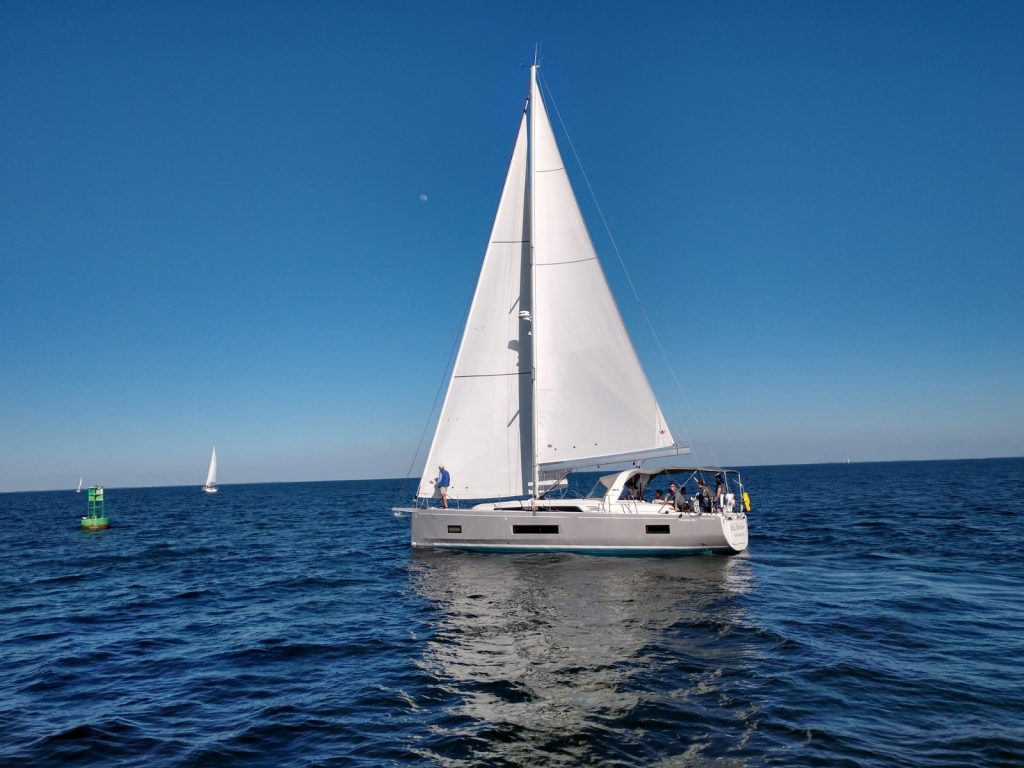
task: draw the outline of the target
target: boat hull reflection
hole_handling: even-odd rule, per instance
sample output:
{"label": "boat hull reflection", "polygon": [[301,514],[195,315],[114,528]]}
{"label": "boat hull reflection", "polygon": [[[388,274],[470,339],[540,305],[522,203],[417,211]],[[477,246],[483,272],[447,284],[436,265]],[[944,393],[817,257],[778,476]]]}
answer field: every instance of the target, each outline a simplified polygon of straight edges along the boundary
{"label": "boat hull reflection", "polygon": [[451,699],[445,723],[439,725],[439,747],[430,753],[431,759],[459,759],[451,745],[472,737],[475,760],[499,759],[504,764],[576,764],[605,758],[608,749],[621,752],[623,743],[636,743],[631,760],[653,757],[639,741],[652,716],[707,724],[720,717],[729,724],[721,732],[739,740],[749,725],[721,689],[723,678],[755,661],[752,645],[729,637],[745,620],[742,597],[755,585],[748,558],[614,559],[542,554],[520,555],[459,554],[426,550],[414,552],[410,570],[413,586],[438,612],[420,664]]}

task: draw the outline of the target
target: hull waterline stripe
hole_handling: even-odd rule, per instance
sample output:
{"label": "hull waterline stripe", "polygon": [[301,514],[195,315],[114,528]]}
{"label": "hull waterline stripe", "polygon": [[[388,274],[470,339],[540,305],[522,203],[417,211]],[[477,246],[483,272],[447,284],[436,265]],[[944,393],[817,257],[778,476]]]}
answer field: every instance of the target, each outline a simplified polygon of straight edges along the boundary
{"label": "hull waterline stripe", "polygon": [[431,544],[423,544],[413,543],[414,548],[478,552],[509,553],[557,553],[620,556],[660,556],[673,555],[677,556],[711,554],[738,554],[738,550],[728,547],[631,547],[571,545],[498,545],[455,543],[450,544],[438,542]]}

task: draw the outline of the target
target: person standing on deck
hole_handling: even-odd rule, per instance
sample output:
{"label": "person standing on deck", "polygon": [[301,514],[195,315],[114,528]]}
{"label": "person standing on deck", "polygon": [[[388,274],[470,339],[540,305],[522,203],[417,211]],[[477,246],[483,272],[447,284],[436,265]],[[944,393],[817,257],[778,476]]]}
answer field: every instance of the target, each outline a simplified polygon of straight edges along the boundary
{"label": "person standing on deck", "polygon": [[450,475],[443,465],[439,465],[439,476],[433,481],[436,485],[440,494],[442,508],[448,509],[447,498],[447,494],[450,483]]}
{"label": "person standing on deck", "polygon": [[675,482],[670,482],[668,490],[668,501],[672,504],[675,511],[680,512],[684,511],[685,503],[686,505],[685,489],[677,489]]}
{"label": "person standing on deck", "polygon": [[710,490],[702,478],[698,478],[697,483],[698,488],[697,497],[701,513],[710,513],[712,505]]}

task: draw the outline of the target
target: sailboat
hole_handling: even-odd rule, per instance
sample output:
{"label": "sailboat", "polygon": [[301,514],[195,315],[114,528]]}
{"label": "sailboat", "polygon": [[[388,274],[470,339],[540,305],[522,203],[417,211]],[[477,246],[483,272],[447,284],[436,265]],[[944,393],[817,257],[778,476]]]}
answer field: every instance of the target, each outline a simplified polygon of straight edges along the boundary
{"label": "sailboat", "polygon": [[[483,264],[414,505],[392,510],[410,516],[412,547],[483,551],[532,551],[651,555],[740,552],[748,546],[746,497],[738,471],[710,467],[643,468],[643,461],[689,454],[689,448],[676,444],[625,328],[580,212],[538,86],[538,64],[530,67],[530,87]],[[588,496],[571,499],[563,495],[571,471],[628,464],[632,467],[602,476]],[[698,503],[684,494],[710,474],[725,487],[713,504]],[[665,480],[677,477],[686,491],[673,503],[649,501],[645,494]],[[451,484],[439,491],[437,480]]]}
{"label": "sailboat", "polygon": [[80,477],[80,478],[76,492],[77,493],[81,493],[84,477]]}
{"label": "sailboat", "polygon": [[212,453],[206,482],[202,489],[208,493],[216,493],[218,489],[216,484],[217,462],[216,450],[214,446]]}

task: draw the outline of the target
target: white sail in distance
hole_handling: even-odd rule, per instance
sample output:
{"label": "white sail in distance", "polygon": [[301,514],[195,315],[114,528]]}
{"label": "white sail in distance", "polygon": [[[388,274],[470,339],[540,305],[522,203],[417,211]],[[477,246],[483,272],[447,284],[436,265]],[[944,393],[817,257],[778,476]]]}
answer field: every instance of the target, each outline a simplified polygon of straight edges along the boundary
{"label": "white sail in distance", "polygon": [[216,450],[214,446],[212,453],[205,487],[211,488],[216,486],[217,468],[217,463]]}

